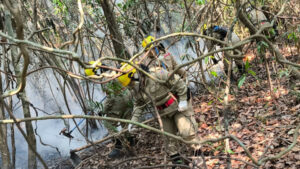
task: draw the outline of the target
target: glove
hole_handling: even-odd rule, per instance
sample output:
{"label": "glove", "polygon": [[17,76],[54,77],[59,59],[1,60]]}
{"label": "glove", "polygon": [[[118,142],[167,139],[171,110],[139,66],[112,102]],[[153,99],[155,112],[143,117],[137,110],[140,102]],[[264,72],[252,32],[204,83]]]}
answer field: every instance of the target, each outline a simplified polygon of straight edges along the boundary
{"label": "glove", "polygon": [[185,101],[180,101],[178,107],[178,111],[183,112],[181,111],[186,111],[188,108],[188,103],[185,99]]}
{"label": "glove", "polygon": [[132,124],[129,124],[128,126],[128,130],[130,133],[135,129],[132,128]]}

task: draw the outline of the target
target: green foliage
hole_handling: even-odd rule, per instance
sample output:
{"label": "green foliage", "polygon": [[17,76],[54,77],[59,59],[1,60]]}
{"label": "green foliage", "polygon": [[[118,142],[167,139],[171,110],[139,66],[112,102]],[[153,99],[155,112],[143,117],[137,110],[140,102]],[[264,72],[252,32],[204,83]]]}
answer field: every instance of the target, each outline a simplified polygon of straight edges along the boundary
{"label": "green foliage", "polygon": [[246,74],[242,75],[238,81],[238,88],[240,88],[244,83],[246,79],[246,75],[244,75]]}
{"label": "green foliage", "polygon": [[268,30],[270,35],[271,35],[271,37],[276,35],[275,29],[273,28],[272,28]]}
{"label": "green foliage", "polygon": [[240,88],[244,83],[248,74],[252,75],[254,77],[258,80],[257,75],[256,77],[256,72],[254,72],[251,68],[250,62],[247,60],[246,59],[245,68],[245,72],[247,73],[245,73],[239,78],[238,83],[238,88]]}
{"label": "green foliage", "polygon": [[290,73],[288,69],[283,69],[279,71],[279,77],[281,78],[285,76],[287,76],[285,77],[289,76]]}
{"label": "green foliage", "polygon": [[205,60],[205,64],[208,64],[209,58],[209,56],[205,57],[204,62]]}
{"label": "green foliage", "polygon": [[270,47],[269,46],[265,41],[260,41],[259,43],[258,41],[257,47],[257,51],[260,53],[265,52],[266,49]]}
{"label": "green foliage", "polygon": [[115,133],[118,132],[117,127],[112,124],[111,122],[107,121],[104,120],[103,123],[106,128],[110,131],[115,132]]}
{"label": "green foliage", "polygon": [[52,1],[55,6],[55,10],[54,14],[57,15],[58,14],[62,14],[67,15],[67,8],[64,3],[63,4],[61,0],[54,0]]}
{"label": "green foliage", "polygon": [[250,67],[250,65],[248,60],[246,60],[246,62],[245,66],[246,72]]}
{"label": "green foliage", "polygon": [[98,112],[96,113],[103,111],[103,104],[99,102],[96,102],[91,100],[87,100],[86,103],[87,108],[89,111]]}
{"label": "green foliage", "polygon": [[123,88],[122,86],[119,82],[115,81],[111,81],[107,83],[103,88],[104,91],[107,95],[112,96],[119,96],[123,94],[123,90],[122,92]]}
{"label": "green foliage", "polygon": [[199,5],[203,5],[207,2],[204,0],[196,0],[196,3]]}
{"label": "green foliage", "polygon": [[248,73],[255,77],[256,75],[256,73],[252,70],[248,70]]}
{"label": "green foliage", "polygon": [[212,55],[210,56],[205,57],[204,62],[205,60],[205,64],[208,64],[209,58],[213,59],[216,58]]}
{"label": "green foliage", "polygon": [[127,10],[128,10],[139,3],[138,0],[126,0],[124,4],[120,3],[117,4],[117,6],[123,10],[125,12]]}
{"label": "green foliage", "polygon": [[295,32],[291,32],[293,33],[289,33],[287,36],[288,40],[294,40],[294,42],[298,42],[299,38],[296,34]]}
{"label": "green foliage", "polygon": [[226,151],[230,154],[234,154],[236,153],[232,150],[230,149]]}
{"label": "green foliage", "polygon": [[219,77],[218,76],[217,72],[213,71],[209,72],[215,77]]}

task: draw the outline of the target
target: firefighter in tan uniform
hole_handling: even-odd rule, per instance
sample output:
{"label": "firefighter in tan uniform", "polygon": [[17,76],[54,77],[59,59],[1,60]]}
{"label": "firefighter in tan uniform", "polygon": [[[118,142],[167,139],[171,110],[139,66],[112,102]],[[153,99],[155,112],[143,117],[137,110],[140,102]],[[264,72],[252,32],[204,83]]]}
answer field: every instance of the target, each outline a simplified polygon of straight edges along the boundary
{"label": "firefighter in tan uniform", "polygon": [[[130,119],[133,108],[132,96],[129,90],[123,87],[122,86],[118,81],[111,81],[103,87],[104,92],[106,93],[106,97],[103,104],[102,105],[102,110],[98,113],[100,116],[104,116],[116,118],[126,119]],[[127,145],[132,146],[136,143],[134,137],[127,133],[124,135],[122,135],[117,138],[114,138],[115,145],[113,150],[109,153],[108,157],[111,158],[117,158],[122,156],[125,154],[121,151],[123,147],[127,147]],[[115,122],[108,121],[104,121],[104,125],[107,129],[110,135],[114,134],[114,133],[118,132],[117,127],[120,126],[123,128],[125,127],[124,123],[119,124]],[[85,69],[85,72],[86,76],[96,75],[99,68],[98,67],[94,69]],[[90,61],[89,64],[93,64],[96,62],[94,61]]]}
{"label": "firefighter in tan uniform", "polygon": [[[140,107],[143,107],[143,105],[150,102],[150,100],[155,100],[155,105],[160,114],[168,113],[169,114],[161,118],[163,123],[163,127],[164,131],[169,132],[173,134],[178,134],[188,141],[198,141],[197,133],[198,127],[194,117],[194,113],[193,108],[187,97],[187,87],[184,81],[176,74],[165,84],[161,84],[156,82],[148,77],[136,72],[137,71],[128,65],[122,70],[131,70],[131,71],[119,77],[118,79],[124,87],[128,86],[133,93],[134,99],[134,112],[131,119],[133,121],[138,121],[143,113]],[[168,71],[161,67],[153,67],[148,70],[146,66],[144,66],[143,69],[149,72],[153,76],[161,80],[166,80],[169,75]],[[175,141],[171,139],[170,140],[169,148],[167,149],[168,153],[171,157],[178,156],[178,149],[175,145]],[[129,131],[132,131],[133,124],[129,124],[128,127]],[[192,145],[195,149],[200,147]],[[148,98],[149,95],[151,99]]]}
{"label": "firefighter in tan uniform", "polygon": [[[110,93],[106,91],[107,97],[103,105],[103,110],[98,115],[116,118],[126,119],[130,119],[131,118],[131,114],[133,110],[133,98],[130,91],[127,89],[123,89],[121,90],[113,92],[115,93]],[[118,137],[114,139],[115,145],[114,149],[112,150],[108,156],[110,158],[116,158],[121,157],[125,154],[122,152],[122,148],[128,149],[128,145],[130,147],[135,145],[135,139],[131,134],[127,133],[126,134],[118,136]],[[108,130],[109,134],[111,135],[117,132],[118,132],[117,127],[121,126],[123,130],[125,128],[125,124],[120,122],[120,126],[118,123],[109,121],[105,121],[105,126]],[[120,84],[114,80],[113,83],[117,83],[116,85]]]}
{"label": "firefighter in tan uniform", "polygon": [[[173,71],[178,64],[176,62],[174,58],[170,53],[165,50],[165,48],[162,43],[158,43],[160,44],[157,46],[152,45],[154,44],[148,45],[152,42],[156,40],[155,39],[153,36],[148,36],[143,40],[142,45],[146,50],[146,51],[150,50],[147,57],[146,58],[142,63],[148,67],[161,67],[169,71],[169,72]],[[176,72],[179,76],[185,79],[187,76],[187,75],[186,71],[182,68],[181,68],[176,71]]]}
{"label": "firefighter in tan uniform", "polygon": [[[205,30],[204,31],[204,35],[210,36],[215,38],[219,40],[226,41],[229,36],[228,35],[228,29],[224,27],[218,26],[213,26]],[[243,59],[234,59],[235,63],[240,73],[244,73],[244,64],[242,60]],[[205,40],[206,43],[205,43],[208,49],[208,51],[210,51],[217,45],[222,45],[210,40]],[[238,35],[234,32],[231,33],[231,38],[229,42],[231,42],[233,45],[239,42],[240,42],[240,37],[239,39]],[[223,58],[224,70],[227,75],[228,72],[228,66],[229,56],[226,55],[226,53],[224,53],[225,58]],[[213,59],[214,64],[215,64],[219,61],[217,59]],[[242,47],[236,49],[240,50],[242,53]],[[237,54],[237,52],[234,52],[234,54]]]}
{"label": "firefighter in tan uniform", "polygon": [[[252,8],[253,7],[248,7],[247,9],[246,7],[246,12],[248,16],[248,17],[254,26],[258,29],[259,29],[263,26],[269,26],[271,25],[270,20],[270,18],[267,18],[264,12],[260,9],[257,10]],[[275,37],[279,35],[278,34],[277,26],[276,22],[275,22],[272,28],[264,31],[263,33],[267,36],[272,40],[274,40]]]}

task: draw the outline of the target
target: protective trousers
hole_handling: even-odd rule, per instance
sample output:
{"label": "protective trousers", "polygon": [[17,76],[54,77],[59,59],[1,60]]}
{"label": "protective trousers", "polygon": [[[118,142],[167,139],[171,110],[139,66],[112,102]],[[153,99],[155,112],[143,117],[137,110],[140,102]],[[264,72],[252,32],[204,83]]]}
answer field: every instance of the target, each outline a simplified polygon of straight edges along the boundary
{"label": "protective trousers", "polygon": [[[160,111],[160,115],[162,113],[171,113],[166,116],[162,117],[163,128],[165,132],[167,132],[171,133],[175,135],[177,134],[181,136],[184,140],[189,141],[199,141],[197,134],[198,126],[195,120],[193,109],[193,108],[190,102],[189,102],[187,111],[181,112],[180,112],[176,109],[178,109],[178,105],[175,101],[174,103],[165,109]],[[166,150],[169,155],[173,155],[177,153],[178,153],[178,148],[176,145],[176,140],[172,139],[168,139],[169,144],[168,145],[167,150]],[[191,145],[191,147],[195,149],[199,148],[199,147],[195,145]]]}

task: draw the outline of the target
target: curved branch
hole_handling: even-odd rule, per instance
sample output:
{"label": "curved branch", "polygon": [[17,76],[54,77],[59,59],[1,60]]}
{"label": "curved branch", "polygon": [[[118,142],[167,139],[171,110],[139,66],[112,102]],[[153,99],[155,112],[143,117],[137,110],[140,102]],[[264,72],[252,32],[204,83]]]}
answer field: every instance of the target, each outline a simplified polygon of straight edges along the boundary
{"label": "curved branch", "polygon": [[83,25],[84,21],[84,12],[83,12],[81,0],[77,0],[78,8],[80,15],[80,22],[78,26],[74,31],[72,34],[73,34],[73,40],[69,41],[66,42],[59,47],[59,48],[63,48],[68,45],[73,44],[76,40],[76,33],[80,31]]}
{"label": "curved branch", "polygon": [[270,160],[274,160],[280,158],[284,155],[291,151],[296,144],[297,144],[297,140],[299,136],[300,122],[294,131],[293,140],[293,141],[291,145],[290,145],[284,150],[277,154],[278,155],[266,157],[262,159],[258,162],[260,164],[258,165],[262,165],[265,162]]}

